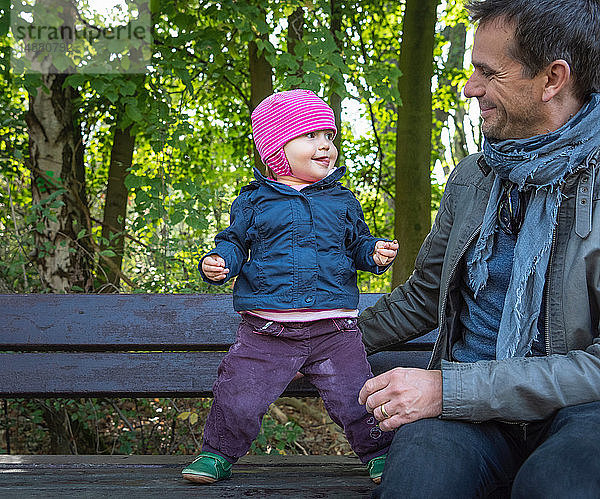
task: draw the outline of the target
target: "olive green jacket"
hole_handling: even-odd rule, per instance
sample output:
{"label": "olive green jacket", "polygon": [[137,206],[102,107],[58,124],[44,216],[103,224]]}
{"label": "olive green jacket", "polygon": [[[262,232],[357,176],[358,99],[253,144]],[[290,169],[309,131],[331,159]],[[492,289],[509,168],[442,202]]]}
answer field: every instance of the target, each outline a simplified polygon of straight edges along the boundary
{"label": "olive green jacket", "polygon": [[442,417],[473,421],[497,420],[512,421],[530,421],[544,419],[562,407],[600,400],[600,147],[582,165],[565,180],[562,190],[564,197],[560,207],[546,280],[545,323],[547,356],[461,363],[451,361],[451,347],[460,334],[459,317],[462,306],[460,287],[462,274],[465,270],[464,255],[472,241],[478,236],[494,176],[480,154],[472,155],[463,160],[451,174],[434,224],[417,257],[414,272],[408,280],[362,313],[359,322],[367,352],[381,351],[439,328],[439,334],[429,367],[443,370],[443,406]]}

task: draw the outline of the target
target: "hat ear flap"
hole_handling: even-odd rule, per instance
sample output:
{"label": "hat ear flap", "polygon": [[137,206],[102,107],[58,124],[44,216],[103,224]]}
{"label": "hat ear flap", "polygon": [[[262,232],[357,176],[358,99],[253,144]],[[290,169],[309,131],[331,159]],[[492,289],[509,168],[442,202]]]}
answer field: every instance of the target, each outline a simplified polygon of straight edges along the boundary
{"label": "hat ear flap", "polygon": [[266,166],[268,166],[273,172],[279,176],[282,175],[292,175],[292,171],[287,158],[284,151],[283,147],[282,147],[265,161]]}

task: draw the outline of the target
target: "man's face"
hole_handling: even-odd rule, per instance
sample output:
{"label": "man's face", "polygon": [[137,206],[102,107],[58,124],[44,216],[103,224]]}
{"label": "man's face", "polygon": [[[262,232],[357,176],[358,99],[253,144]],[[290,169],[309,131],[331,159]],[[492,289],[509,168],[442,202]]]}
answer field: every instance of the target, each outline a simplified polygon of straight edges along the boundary
{"label": "man's face", "polygon": [[525,138],[548,132],[547,118],[544,114],[543,103],[541,99],[546,77],[543,72],[533,78],[523,77],[523,65],[510,56],[510,49],[514,36],[514,26],[497,19],[480,25],[475,34],[472,56],[474,71],[464,88],[465,97],[478,99],[482,120],[482,132],[488,138],[503,140]]}

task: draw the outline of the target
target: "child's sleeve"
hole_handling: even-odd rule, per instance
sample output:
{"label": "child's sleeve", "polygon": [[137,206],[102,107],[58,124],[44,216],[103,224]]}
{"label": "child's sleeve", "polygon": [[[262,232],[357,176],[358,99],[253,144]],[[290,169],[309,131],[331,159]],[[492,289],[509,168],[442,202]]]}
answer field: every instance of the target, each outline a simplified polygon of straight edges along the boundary
{"label": "child's sleeve", "polygon": [[378,266],[373,259],[373,255],[377,241],[381,240],[386,241],[390,239],[381,238],[377,238],[371,235],[370,231],[364,219],[362,208],[359,202],[352,193],[348,205],[347,220],[349,229],[346,234],[346,247],[350,254],[358,270],[368,271],[377,275],[383,274],[392,264],[392,262],[385,266]]}
{"label": "child's sleeve", "polygon": [[[249,248],[248,231],[250,224],[250,214],[251,212],[248,195],[243,193],[233,201],[230,211],[230,226],[215,236],[215,248],[202,257],[198,265],[202,278],[206,282],[219,285],[224,284],[232,278],[239,274],[243,264],[247,261]],[[229,268],[229,272],[226,278],[220,281],[213,281],[207,278],[202,269],[202,261],[207,257],[214,254],[218,255],[224,259],[226,268]]]}

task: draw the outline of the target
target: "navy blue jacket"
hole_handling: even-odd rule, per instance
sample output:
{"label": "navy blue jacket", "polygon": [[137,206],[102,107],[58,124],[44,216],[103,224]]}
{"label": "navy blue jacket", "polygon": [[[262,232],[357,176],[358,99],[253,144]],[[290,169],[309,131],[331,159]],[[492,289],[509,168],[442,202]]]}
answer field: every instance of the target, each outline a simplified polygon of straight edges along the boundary
{"label": "navy blue jacket", "polygon": [[305,308],[316,309],[357,308],[359,295],[356,274],[357,269],[381,274],[390,266],[378,267],[372,257],[378,238],[372,237],[365,222],[360,204],[352,192],[340,184],[339,180],[345,173],[345,167],[340,167],[327,177],[298,191],[289,186],[266,178],[255,169],[255,181],[244,187],[231,206],[229,227],[215,237],[216,248],[205,255],[218,254],[223,258],[230,271],[226,279],[216,282],[207,279],[202,270],[200,261],[199,268],[204,280],[212,284],[222,284],[239,274],[234,286],[234,308],[238,311],[257,309],[292,309]]}

